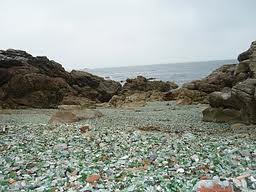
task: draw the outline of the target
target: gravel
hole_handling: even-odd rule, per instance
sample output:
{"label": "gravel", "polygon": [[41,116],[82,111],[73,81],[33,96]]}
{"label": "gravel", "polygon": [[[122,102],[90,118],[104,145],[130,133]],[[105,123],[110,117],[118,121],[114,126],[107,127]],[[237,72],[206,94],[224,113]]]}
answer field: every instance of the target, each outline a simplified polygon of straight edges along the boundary
{"label": "gravel", "polygon": [[[0,128],[4,129],[0,134],[0,191],[123,191],[172,191],[191,192],[194,185],[203,177],[212,178],[217,176],[221,179],[228,179],[234,181],[234,187],[249,191],[256,189],[256,142],[255,135],[243,133],[236,134],[231,132],[230,125],[205,122],[201,121],[201,112],[205,105],[178,106],[171,102],[153,102],[142,108],[119,109],[99,108],[104,116],[98,119],[93,119],[72,124],[52,125],[47,123],[55,110],[1,110],[0,115]],[[80,128],[88,124],[91,129],[87,132],[81,132]],[[234,179],[242,175],[247,175],[241,183]]]}

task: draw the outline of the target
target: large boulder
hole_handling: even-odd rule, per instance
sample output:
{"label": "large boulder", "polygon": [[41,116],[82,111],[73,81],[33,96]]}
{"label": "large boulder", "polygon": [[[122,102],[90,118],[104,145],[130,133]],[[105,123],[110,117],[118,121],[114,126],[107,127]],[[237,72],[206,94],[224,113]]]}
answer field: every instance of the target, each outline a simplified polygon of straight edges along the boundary
{"label": "large boulder", "polygon": [[[88,100],[94,102],[108,102],[114,94],[118,94],[121,88],[121,84],[117,82],[106,80],[86,72],[77,71],[67,72],[62,66],[62,65],[45,57],[34,57],[24,51],[11,49],[5,50],[7,51],[0,50],[0,105],[4,108],[24,108],[28,107],[43,108],[55,108],[59,105],[69,103],[73,104],[79,100],[84,101]],[[76,101],[72,102],[69,98],[76,98]],[[89,102],[81,102],[84,103],[91,103]]]}
{"label": "large boulder", "polygon": [[241,120],[241,115],[240,111],[234,109],[222,108],[213,108],[209,107],[203,111],[203,121],[209,121],[222,123],[227,122],[240,122]]}
{"label": "large boulder", "polygon": [[235,120],[239,120],[247,124],[256,124],[256,79],[248,79],[234,86],[230,91],[224,92],[214,92],[209,95],[209,100],[210,108],[206,109],[203,113],[203,120],[211,121],[224,122],[231,122]]}
{"label": "large boulder", "polygon": [[251,124],[256,124],[256,79],[247,79],[247,80],[238,84],[232,88],[232,95],[235,99],[235,105],[241,109],[242,120],[246,123]]}
{"label": "large boulder", "polygon": [[235,99],[233,95],[231,93],[232,88],[225,88],[220,92],[214,92],[210,94],[209,95],[209,102],[210,106],[216,108],[220,107],[225,108],[229,108],[240,109],[235,103]]}
{"label": "large boulder", "polygon": [[[256,124],[256,63],[256,42],[253,42],[249,50],[239,55],[238,59],[240,62],[236,68],[235,74],[236,78],[234,79],[235,85],[227,91],[219,92],[214,92],[209,95],[209,100],[210,108],[206,109],[203,113],[203,120],[210,121],[226,122],[235,121],[239,120],[246,124]],[[237,83],[238,76],[241,79],[245,78],[247,79]]]}

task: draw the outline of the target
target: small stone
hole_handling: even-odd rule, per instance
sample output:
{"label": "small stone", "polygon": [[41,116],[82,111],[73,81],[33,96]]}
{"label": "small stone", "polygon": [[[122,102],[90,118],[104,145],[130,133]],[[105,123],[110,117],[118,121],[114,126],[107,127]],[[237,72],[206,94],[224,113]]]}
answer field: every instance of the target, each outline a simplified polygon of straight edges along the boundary
{"label": "small stone", "polygon": [[129,158],[129,156],[127,155],[124,156],[120,158],[120,160],[124,160]]}
{"label": "small stone", "polygon": [[100,179],[100,175],[92,174],[94,175],[89,176],[86,180],[88,183],[95,183]]}
{"label": "small stone", "polygon": [[59,144],[55,145],[55,149],[60,150],[64,150],[68,149],[68,148],[67,144],[61,143],[63,144]]}
{"label": "small stone", "polygon": [[151,161],[155,161],[157,158],[157,154],[156,153],[152,153],[149,157],[150,162]]}
{"label": "small stone", "polygon": [[80,127],[80,131],[81,133],[85,133],[89,131],[90,130],[90,126],[88,125],[84,125],[86,126]]}
{"label": "small stone", "polygon": [[101,148],[107,145],[104,143],[99,143],[99,147]]}
{"label": "small stone", "polygon": [[8,182],[9,184],[13,184],[17,181],[15,180],[11,178],[10,178]]}
{"label": "small stone", "polygon": [[199,157],[195,154],[196,155],[192,155],[191,158],[193,161],[198,162],[199,161]]}
{"label": "small stone", "polygon": [[184,173],[186,171],[182,168],[179,168],[179,170],[178,168],[176,172],[179,173]]}

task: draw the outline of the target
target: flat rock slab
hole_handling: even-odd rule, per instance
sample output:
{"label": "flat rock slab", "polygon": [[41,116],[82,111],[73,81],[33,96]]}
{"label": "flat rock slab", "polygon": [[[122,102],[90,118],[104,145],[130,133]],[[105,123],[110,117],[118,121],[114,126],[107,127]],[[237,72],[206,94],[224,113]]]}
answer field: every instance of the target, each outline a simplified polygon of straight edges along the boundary
{"label": "flat rock slab", "polygon": [[98,118],[103,116],[103,115],[100,111],[89,109],[85,110],[72,111],[59,111],[52,115],[52,116],[49,121],[50,124],[55,124],[68,123],[72,123],[77,122],[81,120],[84,120]]}

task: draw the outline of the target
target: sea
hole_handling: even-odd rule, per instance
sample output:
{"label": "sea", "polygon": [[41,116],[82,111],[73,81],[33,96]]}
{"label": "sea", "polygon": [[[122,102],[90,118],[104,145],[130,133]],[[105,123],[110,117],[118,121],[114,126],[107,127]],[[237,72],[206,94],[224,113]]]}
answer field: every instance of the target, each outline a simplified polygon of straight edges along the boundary
{"label": "sea", "polygon": [[144,65],[137,66],[117,67],[105,68],[87,69],[84,70],[94,74],[106,78],[104,79],[109,79],[117,81],[124,83],[127,78],[134,78],[141,75],[147,78],[153,78],[157,80],[167,81],[171,81],[175,82],[180,85],[187,82],[194,80],[201,79],[210,74],[214,70],[225,64],[234,64],[238,62],[235,60],[217,60],[213,61],[204,61],[196,62],[176,63],[166,64]]}

